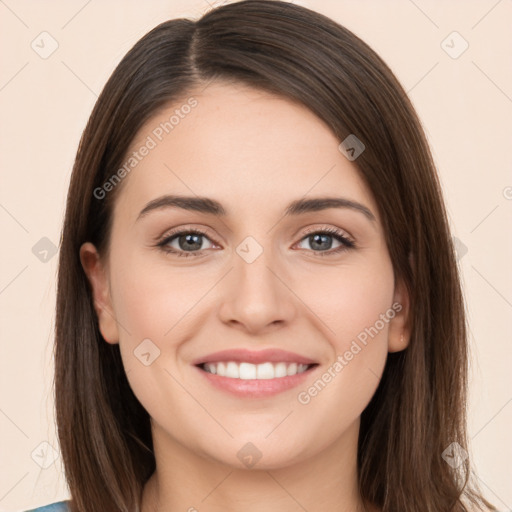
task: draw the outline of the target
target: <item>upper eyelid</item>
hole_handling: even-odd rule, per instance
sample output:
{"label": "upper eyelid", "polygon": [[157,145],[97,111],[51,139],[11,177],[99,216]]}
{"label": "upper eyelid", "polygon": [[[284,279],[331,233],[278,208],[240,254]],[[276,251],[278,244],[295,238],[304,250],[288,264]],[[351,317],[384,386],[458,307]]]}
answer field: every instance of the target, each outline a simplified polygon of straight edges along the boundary
{"label": "upper eyelid", "polygon": [[340,233],[344,238],[350,239],[348,240],[354,241],[354,237],[345,230],[341,228],[329,226],[322,227],[316,227],[306,228],[301,239],[310,234],[313,233],[325,231],[334,231],[329,234],[336,234],[340,237]]}
{"label": "upper eyelid", "polygon": [[209,238],[212,243],[214,243],[213,236],[210,236],[210,229],[203,227],[183,226],[185,227],[174,228],[170,230],[166,230],[163,235],[156,237],[156,241],[165,241],[176,236],[184,233],[195,232],[195,231],[200,232],[201,235]]}

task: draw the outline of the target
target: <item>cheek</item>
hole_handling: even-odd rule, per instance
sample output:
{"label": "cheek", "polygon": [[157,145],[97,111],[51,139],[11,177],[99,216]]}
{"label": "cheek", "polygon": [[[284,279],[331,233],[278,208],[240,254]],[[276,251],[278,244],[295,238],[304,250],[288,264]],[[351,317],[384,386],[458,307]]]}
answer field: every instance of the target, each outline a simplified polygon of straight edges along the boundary
{"label": "cheek", "polygon": [[163,261],[157,263],[151,262],[149,257],[141,255],[133,255],[129,258],[125,258],[117,267],[117,272],[112,276],[115,310],[118,321],[127,327],[128,335],[126,331],[120,333],[122,343],[137,344],[146,338],[152,339],[161,348],[170,347],[177,334],[189,311],[194,308],[211,285],[211,276],[202,278],[197,271],[181,269]]}
{"label": "cheek", "polygon": [[177,382],[186,382],[189,377],[187,365],[183,365],[180,359],[182,346],[186,346],[194,330],[198,331],[202,325],[197,319],[201,300],[212,287],[211,269],[207,274],[198,267],[187,269],[176,266],[162,258],[156,263],[141,252],[122,250],[122,245],[118,243],[117,259],[113,265],[111,277],[115,315],[119,324],[125,327],[119,329],[121,355],[126,374],[135,395],[153,417],[157,418],[161,415],[162,403],[172,403],[183,410],[190,409],[190,403]]}
{"label": "cheek", "polygon": [[295,281],[294,290],[312,312],[311,318],[317,317],[317,323],[330,341],[332,347],[338,353],[342,353],[349,348],[352,340],[358,337],[363,341],[368,330],[377,323],[379,333],[373,338],[387,339],[388,322],[382,323],[381,319],[391,307],[394,293],[394,276],[391,263],[385,252],[376,252],[349,263],[322,269],[308,276],[304,275]]}
{"label": "cheek", "polygon": [[391,263],[385,254],[375,254],[371,264],[366,259],[365,264],[340,266],[326,273],[315,276],[315,285],[302,286],[298,294],[307,298],[306,304],[315,314],[309,318],[317,318],[316,324],[323,332],[329,344],[330,352],[330,359],[324,362],[325,371],[317,376],[301,389],[303,393],[297,400],[319,418],[327,414],[337,421],[346,421],[348,417],[355,418],[363,411],[377,388],[388,355],[388,339],[389,323],[396,314],[393,308],[394,276]]}
{"label": "cheek", "polygon": [[[186,432],[194,420],[194,414],[198,414],[194,403],[178,383],[185,382],[187,376],[183,371],[183,365],[178,365],[179,347],[188,340],[187,324],[193,316],[194,310],[190,311],[207,291],[210,285],[208,280],[193,280],[192,286],[189,278],[192,274],[176,268],[171,270],[169,265],[148,263],[149,258],[136,255],[119,259],[112,276],[113,298],[116,318],[126,329],[120,329],[120,351],[127,378],[134,394],[153,419],[164,424],[173,424],[172,428],[179,433]],[[172,410],[179,410],[183,413],[171,422],[171,414]],[[172,408],[165,406],[172,403]]]}

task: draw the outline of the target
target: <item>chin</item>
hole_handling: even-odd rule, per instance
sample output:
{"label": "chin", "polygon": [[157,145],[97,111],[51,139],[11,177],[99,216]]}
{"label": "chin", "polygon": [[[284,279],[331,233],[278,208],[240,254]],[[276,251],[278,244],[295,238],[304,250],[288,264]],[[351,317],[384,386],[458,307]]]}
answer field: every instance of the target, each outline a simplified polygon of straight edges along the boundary
{"label": "chin", "polygon": [[223,449],[217,453],[210,452],[205,454],[210,458],[226,466],[239,470],[248,470],[252,471],[263,470],[274,470],[289,467],[307,458],[304,448],[304,442],[289,440],[288,444],[281,439],[275,439],[271,442],[268,440],[260,440],[254,439],[250,442],[251,436],[246,436],[247,441],[241,441],[237,439],[231,440],[229,444]]}

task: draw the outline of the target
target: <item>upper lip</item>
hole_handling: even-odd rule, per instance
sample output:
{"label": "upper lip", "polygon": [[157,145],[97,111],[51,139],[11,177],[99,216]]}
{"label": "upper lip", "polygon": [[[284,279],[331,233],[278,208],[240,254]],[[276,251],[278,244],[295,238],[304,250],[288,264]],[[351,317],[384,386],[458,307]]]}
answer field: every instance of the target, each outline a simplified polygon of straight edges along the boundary
{"label": "upper lip", "polygon": [[229,349],[210,354],[202,357],[193,362],[194,365],[199,365],[205,363],[228,362],[228,361],[239,362],[246,362],[256,364],[268,362],[281,362],[305,364],[316,364],[316,361],[304,356],[291,352],[278,349],[251,350],[245,349]]}

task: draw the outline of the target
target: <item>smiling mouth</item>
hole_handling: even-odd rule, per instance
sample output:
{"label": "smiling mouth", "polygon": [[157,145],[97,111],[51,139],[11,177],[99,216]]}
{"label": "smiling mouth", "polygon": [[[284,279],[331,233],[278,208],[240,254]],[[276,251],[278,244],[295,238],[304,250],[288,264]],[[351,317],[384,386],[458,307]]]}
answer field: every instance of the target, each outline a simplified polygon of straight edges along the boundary
{"label": "smiling mouth", "polygon": [[266,362],[259,364],[254,364],[246,362],[242,362],[226,361],[227,362],[203,363],[196,366],[208,373],[232,379],[247,380],[266,380],[282,378],[301,374],[319,365],[315,364],[305,364],[290,362],[279,362],[275,363],[271,362]]}

